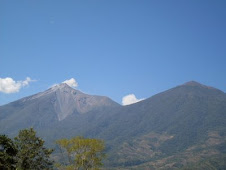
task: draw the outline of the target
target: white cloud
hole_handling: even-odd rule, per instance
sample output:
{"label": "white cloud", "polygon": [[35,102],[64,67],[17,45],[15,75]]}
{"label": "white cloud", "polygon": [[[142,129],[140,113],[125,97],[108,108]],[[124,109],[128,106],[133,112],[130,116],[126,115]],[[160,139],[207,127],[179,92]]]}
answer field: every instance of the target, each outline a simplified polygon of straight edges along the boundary
{"label": "white cloud", "polygon": [[140,101],[145,100],[143,99],[137,99],[135,95],[134,94],[130,94],[125,96],[122,98],[122,105],[128,105],[139,102]]}
{"label": "white cloud", "polygon": [[70,78],[72,79],[66,80],[63,82],[61,83],[65,83],[71,87],[75,87],[74,88],[78,87],[78,84],[74,78]]}
{"label": "white cloud", "polygon": [[28,77],[23,81],[16,81],[9,77],[5,77],[7,78],[0,78],[0,92],[7,93],[14,93],[19,92],[22,87],[29,85],[30,82],[35,80],[30,80],[32,79]]}

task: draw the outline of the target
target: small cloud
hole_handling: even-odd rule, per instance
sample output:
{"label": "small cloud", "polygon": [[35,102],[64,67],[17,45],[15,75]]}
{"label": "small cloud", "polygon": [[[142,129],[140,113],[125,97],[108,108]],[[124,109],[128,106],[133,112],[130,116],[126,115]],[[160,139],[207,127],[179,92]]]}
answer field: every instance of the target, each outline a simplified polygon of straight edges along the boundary
{"label": "small cloud", "polygon": [[7,93],[14,93],[19,92],[22,87],[29,85],[30,81],[31,82],[36,80],[30,80],[32,79],[28,77],[23,81],[16,81],[9,77],[5,77],[7,78],[0,78],[0,92]]}
{"label": "small cloud", "polygon": [[135,95],[134,94],[130,94],[125,96],[122,98],[122,105],[128,105],[139,102],[140,101],[145,100],[143,99],[137,99]]}
{"label": "small cloud", "polygon": [[74,88],[78,87],[78,84],[74,78],[70,78],[72,79],[66,80],[63,82],[61,83],[65,83],[71,87],[75,87]]}

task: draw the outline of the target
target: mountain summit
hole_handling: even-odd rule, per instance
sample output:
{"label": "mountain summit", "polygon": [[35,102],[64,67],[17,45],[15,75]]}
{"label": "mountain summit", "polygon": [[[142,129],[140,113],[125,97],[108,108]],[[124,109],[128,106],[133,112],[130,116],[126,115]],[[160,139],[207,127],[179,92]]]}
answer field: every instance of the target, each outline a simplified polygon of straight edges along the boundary
{"label": "mountain summit", "polygon": [[90,95],[83,93],[78,90],[72,88],[63,82],[62,84],[56,85],[43,92],[38,93],[34,95],[26,97],[11,103],[5,105],[0,107],[0,121],[4,119],[4,120],[13,122],[12,127],[8,124],[8,126],[4,125],[5,124],[0,124],[0,130],[6,130],[10,128],[10,127],[16,131],[19,127],[15,128],[19,123],[20,128],[25,128],[33,126],[34,127],[41,127],[50,126],[55,123],[62,121],[72,115],[78,115],[85,114],[90,112],[94,112],[97,110],[103,110],[114,107],[120,107],[120,105],[110,99],[110,98],[102,96]]}
{"label": "mountain summit", "polygon": [[49,105],[45,107],[52,107],[59,121],[61,121],[67,117],[72,114],[83,114],[96,109],[99,107],[109,107],[117,105],[119,105],[107,97],[101,96],[89,95],[81,92],[72,88],[65,83],[61,83],[61,84],[56,85],[45,91],[29,97],[22,99],[22,101],[27,107],[28,103],[45,103]]}
{"label": "mountain summit", "polygon": [[184,84],[184,85],[191,86],[205,86],[203,85],[202,84],[195,81],[190,81],[185,83]]}
{"label": "mountain summit", "polygon": [[64,119],[73,113],[81,114],[86,113],[95,109],[99,107],[109,107],[117,104],[107,97],[90,95],[86,94],[72,88],[65,83],[64,83],[57,85],[44,92],[39,94],[32,97],[32,99],[36,98],[46,98],[46,100],[51,100],[52,106],[53,106],[58,117],[59,122],[60,121]]}
{"label": "mountain summit", "polygon": [[207,86],[195,81],[191,81],[187,82],[180,86],[184,86],[197,87],[209,89],[220,91],[220,90],[210,86]]}

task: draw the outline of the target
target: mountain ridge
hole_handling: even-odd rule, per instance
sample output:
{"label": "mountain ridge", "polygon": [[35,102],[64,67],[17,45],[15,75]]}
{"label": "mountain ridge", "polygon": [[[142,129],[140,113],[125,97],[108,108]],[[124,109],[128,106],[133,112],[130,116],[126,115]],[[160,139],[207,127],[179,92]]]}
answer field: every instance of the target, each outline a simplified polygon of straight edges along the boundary
{"label": "mountain ridge", "polygon": [[[99,138],[106,141],[108,156],[108,161],[106,161],[106,166],[111,167],[125,167],[129,169],[133,167],[152,167],[157,169],[167,167],[173,170],[180,163],[173,159],[181,160],[180,166],[184,166],[194,161],[187,158],[188,154],[195,154],[198,162],[202,159],[209,159],[211,155],[220,159],[226,149],[226,96],[224,92],[195,82],[189,82],[175,87],[155,95],[140,102],[125,106],[121,106],[110,99],[110,104],[102,105],[103,103],[98,107],[93,107],[85,113],[79,112],[75,109],[72,114],[66,114],[66,117],[60,121],[55,109],[61,110],[59,104],[71,105],[70,101],[78,102],[79,96],[72,94],[77,91],[67,87],[67,89],[56,87],[40,98],[34,98],[31,100],[19,100],[0,108],[0,133],[4,133],[13,136],[22,128],[34,127],[38,132],[47,142],[48,146],[54,146],[54,140],[61,138],[66,138],[81,135],[86,137]],[[92,101],[81,94],[87,101]],[[154,161],[162,161],[161,165]],[[166,160],[172,161],[170,164]],[[60,97],[59,101],[56,96]],[[57,103],[57,107],[53,104]],[[154,163],[150,162],[151,159]]]}
{"label": "mountain ridge", "polygon": [[59,121],[63,120],[64,119],[71,114],[77,112],[78,114],[82,114],[87,112],[97,107],[117,105],[117,103],[113,101],[109,98],[104,96],[90,95],[83,93],[78,90],[72,88],[65,83],[61,83],[61,84],[53,86],[45,91],[26,97],[13,102],[11,103],[18,102],[24,103],[28,102],[29,103],[34,101],[35,100],[50,100],[52,104],[57,115]]}
{"label": "mountain ridge", "polygon": [[[31,95],[27,96],[22,98],[5,104],[0,106],[0,107],[6,105],[10,104],[11,103],[16,102],[20,100],[25,100],[23,101],[30,100],[31,100],[47,94],[50,92],[57,91],[55,90],[69,88],[72,90],[72,89],[77,92],[85,95],[89,95],[89,94],[84,93],[71,87],[65,83],[59,83],[61,84],[57,84],[44,91]],[[169,89],[170,90],[181,86],[188,86],[199,87],[203,87],[214,90],[217,90],[224,93],[226,93],[221,90],[210,86],[205,85],[193,80],[186,82],[182,84]],[[118,103],[113,100],[110,98],[106,96],[101,96],[99,97],[104,97],[109,99],[118,104]],[[166,91],[160,92],[156,94],[157,95],[165,92],[168,91],[167,89]],[[100,96],[98,95],[90,95],[91,96]],[[155,95],[152,96],[147,98],[147,99],[152,97],[155,96]],[[130,105],[125,105],[124,107],[128,106]],[[132,103],[131,105],[137,103]],[[144,100],[146,100],[145,98]]]}

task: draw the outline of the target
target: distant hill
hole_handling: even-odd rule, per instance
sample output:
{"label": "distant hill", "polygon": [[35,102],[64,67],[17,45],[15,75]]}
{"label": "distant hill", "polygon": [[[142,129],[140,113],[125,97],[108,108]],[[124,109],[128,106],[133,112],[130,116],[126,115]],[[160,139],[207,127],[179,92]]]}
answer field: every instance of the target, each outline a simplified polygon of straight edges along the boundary
{"label": "distant hill", "polygon": [[[122,106],[116,103],[107,97],[87,95],[64,84],[60,84],[45,91],[19,100],[0,107],[0,133],[4,133],[14,137],[20,129],[34,127],[50,146],[54,146],[54,141],[60,138],[81,135],[88,137],[94,137],[106,140],[108,159],[106,162],[106,167],[114,169],[152,169],[186,169],[209,167],[226,168],[224,163],[226,151],[226,94],[220,90],[192,81],[166,91],[134,104],[126,106]],[[57,160],[57,152],[55,157]]]}

